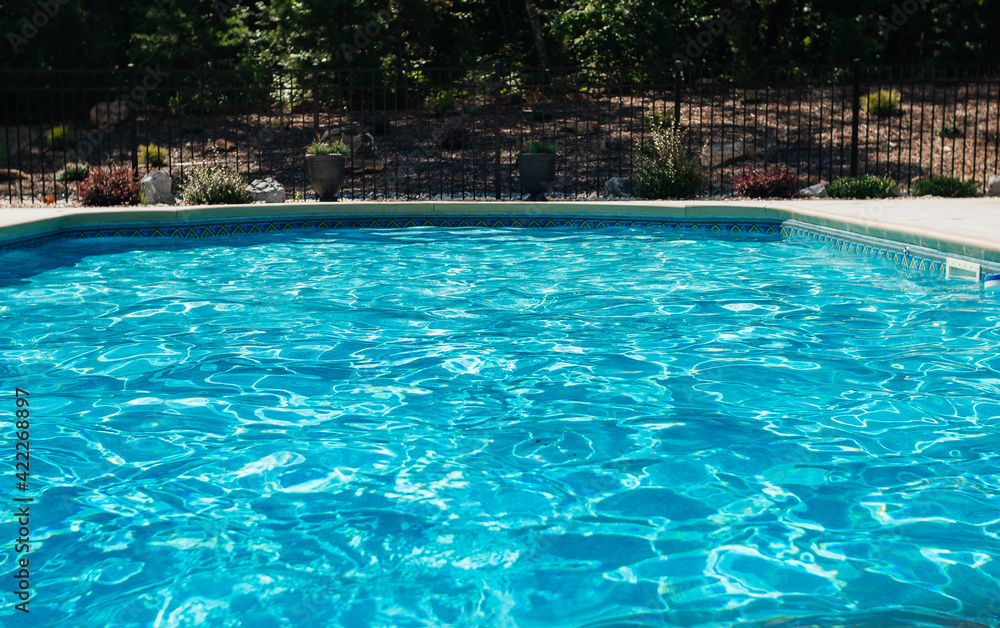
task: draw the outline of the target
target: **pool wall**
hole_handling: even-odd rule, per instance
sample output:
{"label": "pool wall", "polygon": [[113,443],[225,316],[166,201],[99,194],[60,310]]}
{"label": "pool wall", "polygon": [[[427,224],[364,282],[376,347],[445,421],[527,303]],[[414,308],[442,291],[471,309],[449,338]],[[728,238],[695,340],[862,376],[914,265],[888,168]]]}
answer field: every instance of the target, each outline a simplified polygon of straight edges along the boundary
{"label": "pool wall", "polygon": [[944,274],[946,257],[981,264],[983,273],[1000,272],[1000,223],[991,216],[1000,216],[1000,201],[972,204],[953,201],[940,209],[949,218],[943,229],[927,219],[927,204],[907,208],[906,201],[813,203],[767,202],[545,202],[354,202],[262,204],[194,207],[14,209],[0,209],[0,251],[33,248],[59,240],[107,237],[161,237],[206,238],[301,229],[433,227],[573,227],[577,228],[632,227],[658,227],[686,235],[734,239],[779,239],[789,237],[806,237],[826,242],[842,253],[885,259],[905,269]]}

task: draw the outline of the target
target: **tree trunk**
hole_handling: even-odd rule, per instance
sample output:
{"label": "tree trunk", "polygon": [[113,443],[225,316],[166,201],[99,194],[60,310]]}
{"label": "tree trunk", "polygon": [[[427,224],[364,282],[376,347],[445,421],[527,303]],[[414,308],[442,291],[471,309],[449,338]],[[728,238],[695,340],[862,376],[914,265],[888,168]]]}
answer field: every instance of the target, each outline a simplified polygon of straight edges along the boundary
{"label": "tree trunk", "polygon": [[535,7],[532,0],[525,0],[527,14],[532,31],[540,63],[545,67],[549,67],[550,64],[540,23]]}

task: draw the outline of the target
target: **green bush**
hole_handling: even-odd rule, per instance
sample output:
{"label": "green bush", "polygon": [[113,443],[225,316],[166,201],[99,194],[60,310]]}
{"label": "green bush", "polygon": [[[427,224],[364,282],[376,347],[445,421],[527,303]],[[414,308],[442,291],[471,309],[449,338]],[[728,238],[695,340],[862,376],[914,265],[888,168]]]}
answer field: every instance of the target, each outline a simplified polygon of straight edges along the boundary
{"label": "green bush", "polygon": [[64,182],[81,181],[85,179],[89,176],[89,166],[85,163],[68,162],[65,167],[56,172],[56,180]]}
{"label": "green bush", "polygon": [[896,196],[898,184],[889,176],[878,177],[871,175],[866,175],[862,177],[843,177],[835,180],[825,187],[829,196],[835,198],[859,199],[870,198],[887,198]]}
{"label": "green bush", "polygon": [[321,139],[320,134],[317,133],[311,144],[304,147],[307,155],[349,155],[351,152],[351,148],[344,144],[342,140],[332,142]]}
{"label": "green bush", "polygon": [[138,151],[138,159],[139,163],[148,167],[158,167],[166,165],[169,155],[167,150],[154,144],[140,145]]}
{"label": "green bush", "polygon": [[189,205],[240,204],[252,202],[252,197],[247,188],[247,183],[241,175],[226,166],[218,165],[193,170],[188,174],[187,181],[182,190],[182,196],[184,203]]}
{"label": "green bush", "polygon": [[940,129],[935,130],[934,134],[938,136],[953,139],[959,138],[963,136],[963,132],[956,125],[946,125]]}
{"label": "green bush", "polygon": [[978,191],[974,183],[964,181],[950,177],[939,176],[917,182],[913,189],[913,196],[933,196],[957,198],[964,197],[974,197],[978,196]]}
{"label": "green bush", "polygon": [[433,115],[438,116],[453,112],[457,107],[457,103],[454,90],[437,90],[428,95],[427,101],[429,112]]}
{"label": "green bush", "polygon": [[556,154],[558,150],[557,144],[553,143],[551,144],[536,140],[532,140],[523,144],[522,152],[527,153],[543,153]]}
{"label": "green bush", "polygon": [[674,126],[673,112],[665,108],[657,110],[654,105],[650,110],[645,119],[647,127],[651,132],[660,129],[666,129]]}
{"label": "green bush", "polygon": [[890,89],[881,89],[876,92],[872,92],[861,97],[860,102],[861,108],[871,115],[882,116],[887,116],[892,115],[900,111],[901,94],[898,90]]}
{"label": "green bush", "polygon": [[53,150],[64,150],[72,147],[76,145],[77,139],[73,130],[69,126],[61,125],[52,128],[44,133],[44,140]]}
{"label": "green bush", "polygon": [[638,197],[653,199],[678,198],[692,198],[701,192],[706,182],[706,175],[699,161],[687,155],[683,143],[685,132],[675,127],[669,127],[651,131],[652,143],[641,151],[635,174],[635,190]]}
{"label": "green bush", "polygon": [[77,190],[77,199],[83,206],[102,206],[135,205],[139,199],[139,182],[135,171],[130,166],[123,166],[112,165],[107,168],[96,167],[91,170],[87,179],[79,183]]}

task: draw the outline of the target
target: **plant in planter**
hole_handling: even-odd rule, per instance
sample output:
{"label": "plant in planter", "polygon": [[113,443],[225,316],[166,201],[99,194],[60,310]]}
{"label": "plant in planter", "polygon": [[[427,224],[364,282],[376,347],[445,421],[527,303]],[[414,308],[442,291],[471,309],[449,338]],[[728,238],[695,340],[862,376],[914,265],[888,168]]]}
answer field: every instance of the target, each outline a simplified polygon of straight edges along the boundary
{"label": "plant in planter", "polygon": [[517,157],[517,161],[522,193],[530,194],[529,201],[546,201],[545,192],[551,190],[555,175],[555,160],[557,149],[556,145],[534,140],[524,144],[522,151]]}
{"label": "plant in planter", "polygon": [[311,186],[318,196],[320,201],[334,201],[342,183],[345,171],[346,155],[350,153],[350,149],[342,141],[332,142],[323,141],[318,134],[311,144],[305,147],[306,153],[306,160],[309,170]]}

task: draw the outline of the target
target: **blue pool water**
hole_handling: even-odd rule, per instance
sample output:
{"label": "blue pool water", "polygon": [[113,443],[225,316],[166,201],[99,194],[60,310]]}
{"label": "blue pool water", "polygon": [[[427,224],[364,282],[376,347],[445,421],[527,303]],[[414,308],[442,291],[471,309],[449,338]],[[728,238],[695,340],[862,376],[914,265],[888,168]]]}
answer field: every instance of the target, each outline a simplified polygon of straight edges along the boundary
{"label": "blue pool water", "polygon": [[[1000,460],[1000,300],[972,286],[899,271],[875,260],[847,257],[803,238],[768,243],[678,239],[654,230],[410,230],[307,232],[239,239],[70,242],[0,256],[0,338],[4,420],[13,413],[13,388],[28,389],[32,405],[32,610],[30,621],[15,612],[10,592],[0,612],[3,624],[49,626],[368,626],[542,627],[735,626],[995,626],[1000,604]],[[14,526],[6,519],[2,530],[4,591],[12,591]],[[13,496],[13,461],[4,490]]]}

